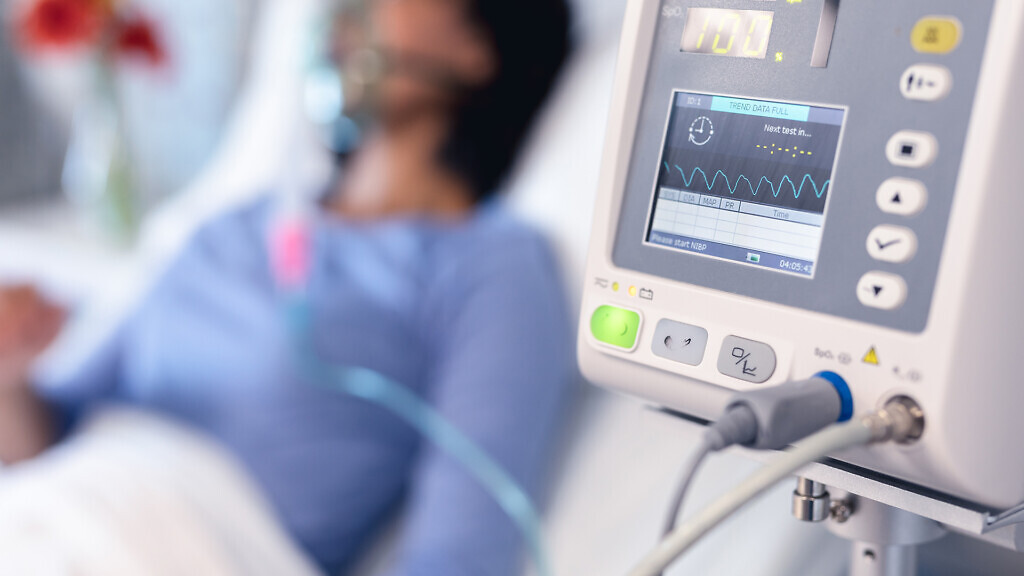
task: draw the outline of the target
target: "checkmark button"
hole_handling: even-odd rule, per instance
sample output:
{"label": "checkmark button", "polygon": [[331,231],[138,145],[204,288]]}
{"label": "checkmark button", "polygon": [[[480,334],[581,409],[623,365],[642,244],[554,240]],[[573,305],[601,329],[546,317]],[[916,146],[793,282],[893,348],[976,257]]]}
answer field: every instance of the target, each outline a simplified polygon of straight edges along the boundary
{"label": "checkmark button", "polygon": [[897,238],[884,243],[880,238],[876,238],[875,241],[877,246],[879,250],[884,250],[902,243],[904,239],[900,238]]}
{"label": "checkmark button", "polygon": [[915,233],[908,228],[886,225],[881,225],[872,230],[867,239],[867,250],[871,257],[880,261],[894,263],[904,263],[909,261],[915,256],[918,244]]}

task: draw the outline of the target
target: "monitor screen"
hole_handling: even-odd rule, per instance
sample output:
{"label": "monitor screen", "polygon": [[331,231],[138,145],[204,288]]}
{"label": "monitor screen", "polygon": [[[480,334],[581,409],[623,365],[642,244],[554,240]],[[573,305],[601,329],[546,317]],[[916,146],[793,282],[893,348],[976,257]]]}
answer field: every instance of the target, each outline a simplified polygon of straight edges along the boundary
{"label": "monitor screen", "polygon": [[646,239],[652,245],[813,278],[819,251],[845,115],[842,108],[691,93],[676,91],[673,95]]}

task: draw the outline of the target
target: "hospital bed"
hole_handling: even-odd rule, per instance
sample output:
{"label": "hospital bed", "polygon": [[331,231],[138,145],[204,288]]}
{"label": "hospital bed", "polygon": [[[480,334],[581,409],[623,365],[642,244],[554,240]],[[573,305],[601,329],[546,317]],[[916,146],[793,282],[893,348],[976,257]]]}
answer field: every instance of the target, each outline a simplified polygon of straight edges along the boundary
{"label": "hospital bed", "polygon": [[[548,504],[547,532],[556,575],[621,576],[655,542],[672,487],[698,432],[693,424],[653,411],[642,404],[580,384],[579,402],[568,424]],[[267,0],[262,6],[247,83],[222,145],[207,169],[193,184],[156,214],[145,231],[141,259],[146,271],[131,275],[140,286],[202,221],[231,205],[260,194],[295,174],[284,164],[294,157],[303,157],[303,173],[313,182],[330,168],[311,130],[301,121],[302,35],[322,3],[318,0]],[[578,10],[585,25],[580,48],[508,186],[513,208],[546,230],[562,262],[568,287],[581,287],[605,123],[609,102],[623,0],[581,0]],[[785,505],[792,486],[787,482],[716,532],[667,574],[749,575],[842,574],[843,568],[828,558],[844,555],[847,545],[815,527],[792,520]],[[988,546],[946,541],[939,552],[950,571],[933,573],[956,573],[955,562],[971,562],[973,574],[1006,574],[1024,570],[1024,562]],[[741,456],[727,455],[709,464],[692,491],[690,503],[697,508],[757,468],[758,464]],[[384,559],[390,544],[386,536],[358,572],[369,575]],[[117,312],[108,307],[104,314],[112,318]],[[928,566],[930,555],[927,549],[922,560]],[[301,153],[281,154],[288,148]]]}

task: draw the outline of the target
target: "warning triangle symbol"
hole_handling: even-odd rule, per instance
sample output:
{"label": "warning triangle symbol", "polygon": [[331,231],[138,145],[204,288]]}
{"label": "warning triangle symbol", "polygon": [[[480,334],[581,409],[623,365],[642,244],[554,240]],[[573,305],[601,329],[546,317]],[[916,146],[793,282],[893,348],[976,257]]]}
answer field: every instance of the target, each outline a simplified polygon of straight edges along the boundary
{"label": "warning triangle symbol", "polygon": [[891,202],[895,204],[899,204],[902,202],[900,194],[897,192],[893,198]]}
{"label": "warning triangle symbol", "polygon": [[863,358],[864,363],[876,366],[880,364],[876,349],[872,347]]}

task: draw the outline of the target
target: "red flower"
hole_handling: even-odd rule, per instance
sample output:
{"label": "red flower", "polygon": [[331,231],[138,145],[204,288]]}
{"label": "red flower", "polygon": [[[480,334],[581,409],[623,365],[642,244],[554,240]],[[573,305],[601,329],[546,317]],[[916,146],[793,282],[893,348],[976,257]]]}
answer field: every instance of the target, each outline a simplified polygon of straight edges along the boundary
{"label": "red flower", "polygon": [[165,63],[167,59],[167,55],[157,33],[156,28],[151,22],[141,16],[137,16],[126,20],[120,25],[115,38],[115,54],[124,57],[140,57],[153,66],[159,66]]}
{"label": "red flower", "polygon": [[17,23],[19,36],[24,46],[30,50],[67,49],[90,43],[99,36],[106,16],[106,6],[103,2],[94,0],[37,0],[21,17]]}

